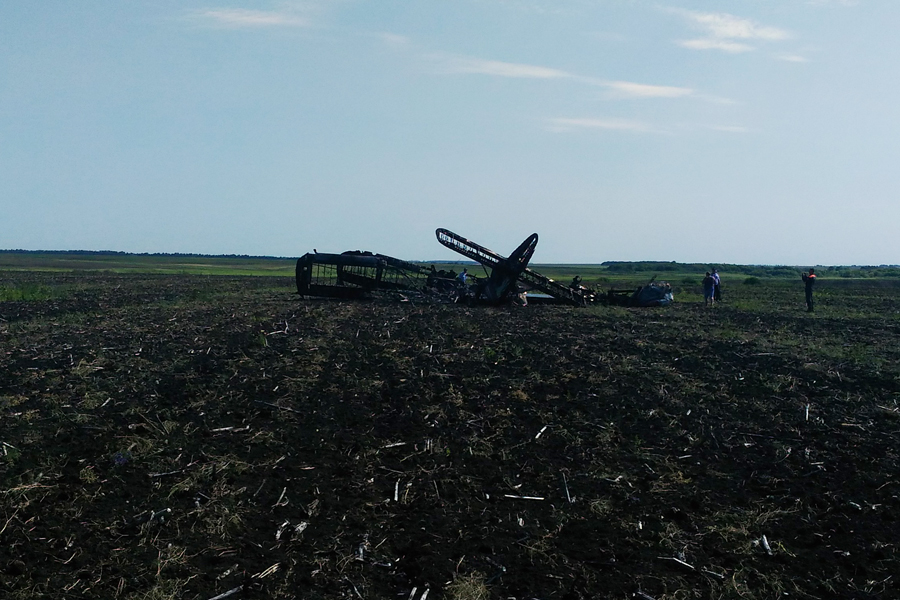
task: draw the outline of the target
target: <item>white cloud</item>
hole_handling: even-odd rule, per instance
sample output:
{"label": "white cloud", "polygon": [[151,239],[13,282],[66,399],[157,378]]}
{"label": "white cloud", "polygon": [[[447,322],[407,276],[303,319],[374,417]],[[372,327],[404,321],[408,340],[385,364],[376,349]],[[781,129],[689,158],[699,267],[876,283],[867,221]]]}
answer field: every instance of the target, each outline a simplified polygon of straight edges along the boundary
{"label": "white cloud", "polygon": [[591,130],[607,130],[626,131],[644,133],[667,133],[642,122],[629,120],[617,119],[579,118],[552,118],[547,121],[547,130],[554,132],[567,132],[590,129]]}
{"label": "white cloud", "polygon": [[686,48],[702,50],[720,50],[731,53],[747,52],[756,49],[748,43],[753,41],[768,42],[782,41],[790,38],[791,34],[786,30],[774,27],[760,25],[752,20],[725,13],[708,13],[677,9],[673,11],[683,16],[696,28],[703,30],[707,36],[703,38],[678,41],[677,44]]}
{"label": "white cloud", "polygon": [[693,95],[693,89],[681,87],[645,84],[626,81],[612,81],[582,76],[561,70],[544,66],[448,55],[432,55],[431,58],[438,60],[444,73],[477,74],[508,78],[547,79],[567,79],[594,86],[608,88],[610,98],[627,99],[654,98],[677,98]]}
{"label": "white cloud", "polygon": [[256,28],[278,26],[304,27],[309,25],[308,19],[290,12],[252,10],[244,9],[223,8],[221,9],[208,9],[194,12],[189,16],[194,20],[212,26],[231,28],[242,28],[249,27]]}
{"label": "white cloud", "polygon": [[571,9],[556,1],[547,2],[542,0],[498,0],[489,0],[486,3],[491,5],[496,4],[502,7],[528,13],[528,12],[542,15],[549,14],[558,15],[572,13]]}
{"label": "white cloud", "polygon": [[696,39],[692,40],[682,40],[675,43],[686,48],[703,50],[712,49],[716,49],[731,53],[740,53],[754,50],[754,47],[741,43],[718,39]]}
{"label": "white cloud", "polygon": [[574,78],[574,74],[551,68],[533,65],[455,56],[435,55],[434,57],[440,60],[446,72],[452,73],[479,74],[510,78],[551,79]]}
{"label": "white cloud", "polygon": [[623,81],[609,81],[600,83],[611,90],[613,96],[624,98],[677,98],[691,95],[694,93],[692,89],[683,87],[652,85]]}
{"label": "white cloud", "polygon": [[805,63],[810,61],[807,58],[799,55],[791,55],[784,54],[780,55],[776,55],[775,58],[782,61],[800,63]]}
{"label": "white cloud", "polygon": [[719,96],[703,94],[699,94],[694,96],[699,99],[716,104],[727,105],[734,105],[740,103],[733,99]]}
{"label": "white cloud", "polygon": [[[635,100],[692,98],[718,104],[735,104],[733,100],[721,97],[701,94],[688,87],[649,84],[618,80],[606,80],[593,77],[588,77],[562,70],[538,65],[491,60],[441,53],[436,53],[425,56],[438,65],[437,72],[444,74],[474,74],[508,78],[548,80],[565,80],[596,88],[605,88],[606,92],[600,97],[611,100]],[[601,127],[609,129],[630,129],[636,131],[646,131],[661,132],[638,123],[628,121],[588,120],[581,127]],[[555,121],[557,128],[562,126],[563,121]],[[564,127],[570,128],[575,126],[573,121]]]}
{"label": "white cloud", "polygon": [[685,124],[674,124],[668,128],[664,128],[639,121],[623,119],[585,118],[560,118],[547,119],[545,127],[546,130],[557,133],[564,133],[591,130],[601,130],[670,135],[678,131],[688,131],[700,129],[705,129],[732,134],[745,134],[752,133],[751,129],[743,126],[725,125]]}
{"label": "white cloud", "polygon": [[777,40],[789,39],[790,35],[787,31],[778,28],[761,26],[750,20],[725,13],[700,13],[686,10],[683,14],[691,21],[709,33],[712,37],[722,39],[744,39]]}

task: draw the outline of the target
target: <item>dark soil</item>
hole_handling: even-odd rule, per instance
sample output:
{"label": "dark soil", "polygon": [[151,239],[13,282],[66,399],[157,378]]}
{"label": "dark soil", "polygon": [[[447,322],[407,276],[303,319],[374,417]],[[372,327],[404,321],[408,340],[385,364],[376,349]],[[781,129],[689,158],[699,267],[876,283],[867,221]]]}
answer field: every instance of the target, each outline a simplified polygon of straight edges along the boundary
{"label": "dark soil", "polygon": [[237,588],[231,598],[425,598],[530,598],[572,600],[582,598],[900,598],[900,412],[900,306],[896,286],[820,285],[818,313],[803,313],[802,287],[734,286],[717,308],[685,303],[662,309],[531,307],[479,308],[404,302],[388,297],[362,303],[298,299],[290,279],[34,274],[3,274],[4,283],[37,282],[58,291],[52,300],[0,303],[0,598],[209,598]]}

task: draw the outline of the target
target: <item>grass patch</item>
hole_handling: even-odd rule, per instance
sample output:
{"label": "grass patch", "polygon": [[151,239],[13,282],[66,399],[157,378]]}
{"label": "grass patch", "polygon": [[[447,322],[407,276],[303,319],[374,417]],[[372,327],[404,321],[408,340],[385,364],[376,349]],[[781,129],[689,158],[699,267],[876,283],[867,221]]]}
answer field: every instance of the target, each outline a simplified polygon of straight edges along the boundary
{"label": "grass patch", "polygon": [[487,600],[490,596],[489,590],[485,582],[485,576],[479,572],[475,572],[470,574],[461,576],[448,586],[446,591],[448,596],[451,600]]}
{"label": "grass patch", "polygon": [[23,284],[13,285],[5,284],[0,286],[0,301],[42,301],[60,298],[65,294],[61,288],[31,283],[21,283]]}

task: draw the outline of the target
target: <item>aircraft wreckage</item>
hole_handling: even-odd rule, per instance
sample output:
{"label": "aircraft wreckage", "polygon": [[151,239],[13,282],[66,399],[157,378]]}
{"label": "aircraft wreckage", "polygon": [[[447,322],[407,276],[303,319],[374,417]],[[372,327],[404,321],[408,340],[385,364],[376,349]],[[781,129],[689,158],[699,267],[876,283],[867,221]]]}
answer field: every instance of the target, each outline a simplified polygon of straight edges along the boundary
{"label": "aircraft wreckage", "polygon": [[446,229],[440,228],[435,231],[438,242],[484,267],[486,277],[459,277],[453,270],[449,272],[384,255],[361,251],[349,251],[339,254],[312,252],[299,258],[296,267],[296,284],[299,295],[347,299],[362,298],[377,290],[424,294],[440,301],[495,305],[518,302],[523,304],[536,300],[578,306],[603,303],[631,306],[662,306],[672,302],[672,290],[668,284],[652,282],[635,290],[612,290],[602,293],[581,285],[578,279],[566,286],[527,267],[537,245],[538,233],[530,234],[507,258],[493,251]]}

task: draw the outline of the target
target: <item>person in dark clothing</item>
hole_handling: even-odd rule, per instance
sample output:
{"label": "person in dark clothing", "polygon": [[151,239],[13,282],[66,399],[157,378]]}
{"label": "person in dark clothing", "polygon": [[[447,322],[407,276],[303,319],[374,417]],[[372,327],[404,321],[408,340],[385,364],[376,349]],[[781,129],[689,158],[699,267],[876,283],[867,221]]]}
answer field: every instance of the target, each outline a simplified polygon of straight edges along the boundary
{"label": "person in dark clothing", "polygon": [[805,296],[807,307],[807,312],[813,312],[814,308],[813,301],[813,288],[816,281],[816,276],[813,268],[810,268],[808,273],[802,273],[801,276],[805,286]]}
{"label": "person in dark clothing", "polygon": [[714,289],[715,281],[710,272],[706,272],[706,274],[702,281],[703,292],[704,296],[704,301],[706,305],[710,305],[714,303]]}

